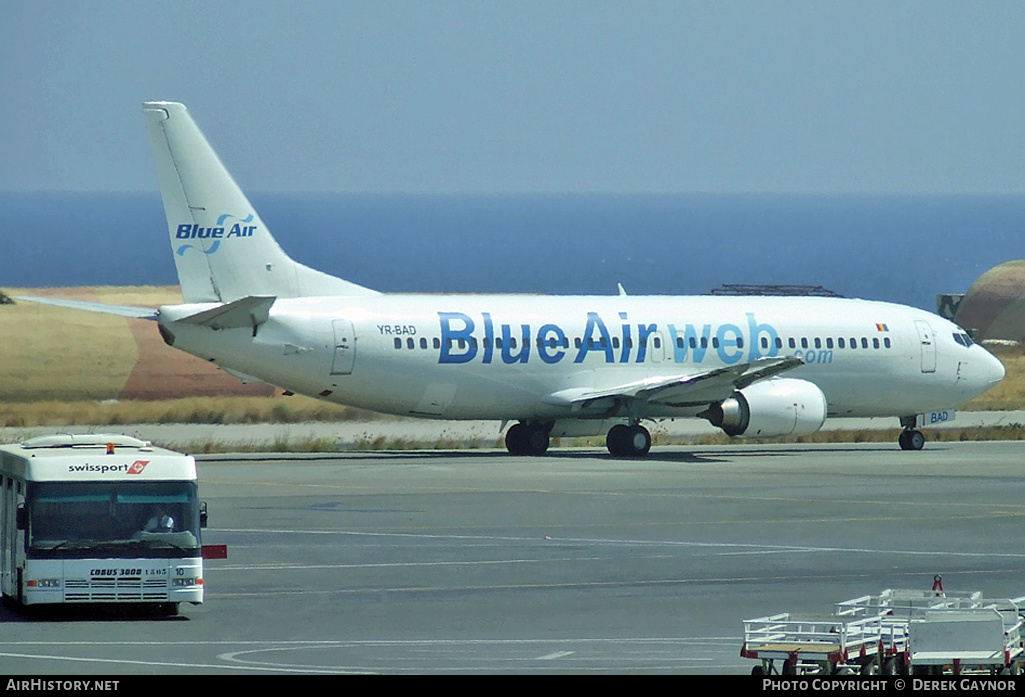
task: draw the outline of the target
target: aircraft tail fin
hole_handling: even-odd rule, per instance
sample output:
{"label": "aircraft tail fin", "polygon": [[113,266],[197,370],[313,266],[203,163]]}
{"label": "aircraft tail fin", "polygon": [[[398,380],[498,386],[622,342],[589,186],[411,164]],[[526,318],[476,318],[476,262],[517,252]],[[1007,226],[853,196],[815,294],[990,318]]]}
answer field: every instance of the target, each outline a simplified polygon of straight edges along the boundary
{"label": "aircraft tail fin", "polygon": [[282,250],[194,122],[183,104],[168,102],[146,102],[144,111],[157,168],[159,182],[171,243],[184,301],[188,303],[218,302],[228,303],[250,296],[270,296],[285,298],[333,295],[371,294],[376,292],[296,263]]}

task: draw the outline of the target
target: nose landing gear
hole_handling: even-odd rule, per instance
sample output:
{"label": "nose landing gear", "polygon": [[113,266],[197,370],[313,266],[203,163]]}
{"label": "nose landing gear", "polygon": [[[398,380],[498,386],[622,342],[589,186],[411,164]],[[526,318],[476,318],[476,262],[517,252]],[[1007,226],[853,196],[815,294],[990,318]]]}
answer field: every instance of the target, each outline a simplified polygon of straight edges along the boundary
{"label": "nose landing gear", "polygon": [[902,450],[920,450],[924,447],[925,441],[925,437],[920,431],[913,429],[905,429],[899,436],[898,441]]}
{"label": "nose landing gear", "polygon": [[906,416],[900,418],[901,424],[904,428],[898,439],[898,442],[902,450],[920,450],[924,447],[925,441],[925,436],[915,428],[916,424],[916,416]]}

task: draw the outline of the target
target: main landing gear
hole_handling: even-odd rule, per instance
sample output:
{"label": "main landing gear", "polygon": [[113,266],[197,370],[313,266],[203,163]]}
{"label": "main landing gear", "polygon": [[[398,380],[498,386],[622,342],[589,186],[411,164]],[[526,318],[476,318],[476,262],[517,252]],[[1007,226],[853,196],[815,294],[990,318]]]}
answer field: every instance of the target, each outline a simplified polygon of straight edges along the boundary
{"label": "main landing gear", "polygon": [[[547,452],[550,442],[550,424],[534,421],[521,421],[510,427],[505,436],[506,448],[510,454],[522,456],[541,456]],[[651,447],[652,440],[649,430],[638,424],[618,424],[609,430],[606,441],[611,456],[622,458],[639,458],[647,455]]]}
{"label": "main landing gear", "polygon": [[898,442],[902,450],[920,450],[924,447],[925,441],[925,436],[915,428],[916,424],[916,416],[908,416],[900,418],[901,424],[904,428],[899,437]]}
{"label": "main landing gear", "polygon": [[607,435],[607,447],[611,455],[615,457],[634,458],[644,457],[649,452],[651,445],[651,436],[649,430],[638,424],[627,425],[619,424],[611,428]]}
{"label": "main landing gear", "polygon": [[508,452],[513,455],[522,455],[539,456],[545,454],[550,444],[549,429],[546,425],[538,422],[520,422],[510,427],[505,437],[505,442]]}

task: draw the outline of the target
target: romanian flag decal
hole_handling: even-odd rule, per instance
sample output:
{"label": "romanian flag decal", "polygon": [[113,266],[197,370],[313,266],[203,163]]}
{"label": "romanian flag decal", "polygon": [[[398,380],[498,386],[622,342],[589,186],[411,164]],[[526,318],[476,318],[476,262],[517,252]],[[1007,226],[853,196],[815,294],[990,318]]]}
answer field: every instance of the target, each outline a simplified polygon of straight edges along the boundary
{"label": "romanian flag decal", "polygon": [[888,327],[886,324],[878,323],[874,326],[876,326],[877,331],[881,331],[884,332],[888,331]]}

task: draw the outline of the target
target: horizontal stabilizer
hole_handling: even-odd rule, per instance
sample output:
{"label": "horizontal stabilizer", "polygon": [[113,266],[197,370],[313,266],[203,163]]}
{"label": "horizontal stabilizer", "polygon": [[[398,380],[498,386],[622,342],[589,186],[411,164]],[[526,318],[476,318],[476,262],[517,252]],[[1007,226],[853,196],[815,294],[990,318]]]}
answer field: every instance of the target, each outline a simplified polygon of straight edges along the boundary
{"label": "horizontal stabilizer", "polygon": [[57,306],[140,319],[157,320],[158,311],[154,308],[117,305],[84,301],[68,300],[48,297],[26,296],[15,296],[15,299],[30,302]]}
{"label": "horizontal stabilizer", "polygon": [[238,379],[245,384],[267,384],[259,378],[234,370],[227,368],[221,368],[228,374]]}
{"label": "horizontal stabilizer", "polygon": [[206,310],[183,318],[179,321],[183,323],[206,326],[216,330],[239,328],[254,328],[267,321],[270,309],[277,298],[272,296],[249,296],[239,300]]}

